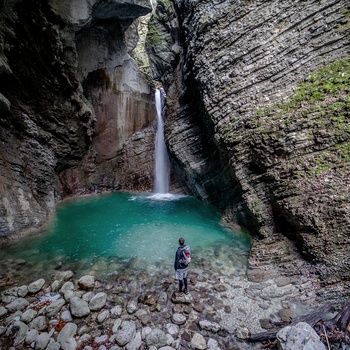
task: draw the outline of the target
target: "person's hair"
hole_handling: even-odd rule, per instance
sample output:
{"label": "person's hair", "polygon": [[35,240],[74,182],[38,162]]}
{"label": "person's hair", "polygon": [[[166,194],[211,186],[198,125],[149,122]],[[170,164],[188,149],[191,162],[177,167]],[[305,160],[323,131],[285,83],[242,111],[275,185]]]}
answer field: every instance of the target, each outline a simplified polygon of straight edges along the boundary
{"label": "person's hair", "polygon": [[181,237],[180,239],[179,237],[179,243],[180,245],[184,245],[185,239]]}

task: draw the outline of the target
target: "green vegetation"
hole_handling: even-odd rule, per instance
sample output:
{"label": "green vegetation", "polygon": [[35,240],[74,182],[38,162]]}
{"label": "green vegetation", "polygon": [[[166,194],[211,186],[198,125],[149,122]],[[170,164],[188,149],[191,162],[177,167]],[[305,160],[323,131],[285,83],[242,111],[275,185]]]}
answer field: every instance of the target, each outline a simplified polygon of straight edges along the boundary
{"label": "green vegetation", "polygon": [[343,13],[345,17],[345,21],[338,27],[339,32],[343,33],[343,32],[347,31],[350,27],[350,5],[346,5],[348,6],[344,9]]}
{"label": "green vegetation", "polygon": [[148,23],[148,30],[147,34],[146,41],[147,46],[151,47],[160,45],[162,41],[162,38],[159,32],[158,25],[157,27],[157,22],[156,18],[152,16],[152,17]]}
{"label": "green vegetation", "polygon": [[[252,129],[254,142],[262,142],[280,150],[285,148],[285,140],[289,133],[297,132],[308,133],[309,142],[304,142],[309,148],[306,152],[314,152],[311,158],[308,156],[302,157],[303,150],[299,150],[301,158],[305,160],[308,165],[302,170],[295,170],[294,177],[299,178],[308,178],[316,176],[338,165],[350,161],[350,60],[339,60],[315,72],[304,82],[300,84],[292,97],[285,103],[273,106],[266,109],[259,109],[248,124]],[[226,129],[226,135],[230,135],[230,131]],[[284,152],[287,157],[290,150]],[[228,142],[233,139],[227,137]]]}

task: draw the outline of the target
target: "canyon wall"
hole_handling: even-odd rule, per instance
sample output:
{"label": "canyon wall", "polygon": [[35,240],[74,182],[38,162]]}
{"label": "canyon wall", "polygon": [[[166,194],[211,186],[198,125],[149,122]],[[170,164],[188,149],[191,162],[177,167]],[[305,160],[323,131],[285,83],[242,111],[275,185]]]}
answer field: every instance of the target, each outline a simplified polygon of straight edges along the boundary
{"label": "canyon wall", "polygon": [[151,189],[153,180],[153,166],[154,122],[155,116],[154,95],[146,76],[140,72],[134,60],[130,55],[138,40],[136,19],[151,12],[152,8],[148,0],[107,1],[91,0],[43,1],[39,0],[27,1],[0,1],[0,231],[0,236],[7,237],[40,226],[55,209],[56,202],[66,196],[117,189]]}
{"label": "canyon wall", "polygon": [[195,195],[220,207],[228,218],[236,215],[240,222],[264,241],[271,243],[280,232],[296,243],[301,254],[313,263],[323,283],[335,283],[348,280],[350,273],[348,256],[350,249],[350,172],[349,59],[350,9],[347,1],[330,0],[282,1],[175,0],[158,2],[157,11],[150,24],[147,46],[151,58],[153,75],[163,82],[168,94],[167,104],[166,137],[175,169],[179,169],[179,175]]}

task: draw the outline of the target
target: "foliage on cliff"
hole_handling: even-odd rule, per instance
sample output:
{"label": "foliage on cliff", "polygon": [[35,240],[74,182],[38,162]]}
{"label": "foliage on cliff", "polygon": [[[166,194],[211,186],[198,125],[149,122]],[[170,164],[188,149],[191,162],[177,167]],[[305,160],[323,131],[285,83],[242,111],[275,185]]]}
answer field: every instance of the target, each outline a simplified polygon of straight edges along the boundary
{"label": "foliage on cliff", "polygon": [[[336,266],[344,266],[333,275],[334,282],[339,277],[349,274],[349,265],[346,258],[350,241],[350,224],[348,215],[350,199],[350,90],[349,86],[350,70],[350,60],[339,60],[313,73],[306,81],[299,85],[293,96],[283,104],[275,105],[264,110],[259,110],[253,118],[247,123],[250,152],[250,168],[254,176],[259,176],[266,185],[271,199],[273,214],[279,230],[287,233],[298,242],[304,255],[313,262],[321,262],[328,266],[328,272],[320,271],[320,275],[327,274]],[[263,204],[255,198],[256,203],[250,202],[251,209],[258,215]]]}

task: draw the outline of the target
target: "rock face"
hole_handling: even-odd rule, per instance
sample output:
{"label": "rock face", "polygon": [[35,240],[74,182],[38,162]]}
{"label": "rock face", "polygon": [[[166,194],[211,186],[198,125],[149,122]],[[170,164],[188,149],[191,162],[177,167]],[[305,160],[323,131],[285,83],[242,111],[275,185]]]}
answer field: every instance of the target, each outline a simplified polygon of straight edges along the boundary
{"label": "rock face", "polygon": [[[153,121],[155,117],[154,96],[149,84],[129,54],[138,41],[135,19],[151,12],[151,5],[147,0],[119,1],[78,0],[72,1],[46,1],[36,0],[30,3],[20,0],[0,3],[0,139],[1,143],[0,160],[0,236],[7,236],[42,224],[54,209],[57,201],[65,196],[108,189],[150,187],[152,182],[152,152],[154,136]],[[141,163],[140,154],[151,154]],[[123,174],[129,174],[130,178],[122,178]]]}
{"label": "rock face", "polygon": [[174,0],[174,7],[166,0],[158,4],[156,17],[150,22],[148,45],[154,76],[161,80],[167,92],[166,137],[174,165],[185,182],[195,195],[218,206],[229,217],[236,213],[241,223],[267,241],[274,233],[281,232],[296,242],[301,253],[309,260],[318,264],[318,272],[323,280],[337,282],[350,276],[350,266],[347,257],[350,242],[349,207],[350,203],[349,152],[350,139],[349,110],[349,9],[346,1],[255,1],[243,2],[221,1],[194,1]]}

